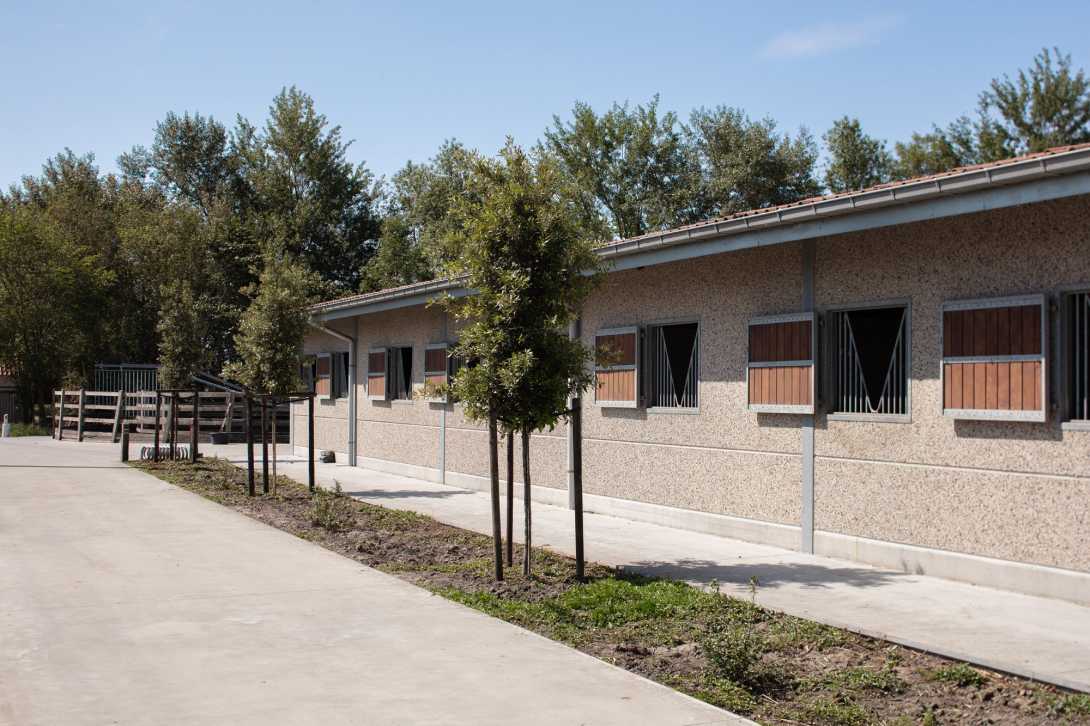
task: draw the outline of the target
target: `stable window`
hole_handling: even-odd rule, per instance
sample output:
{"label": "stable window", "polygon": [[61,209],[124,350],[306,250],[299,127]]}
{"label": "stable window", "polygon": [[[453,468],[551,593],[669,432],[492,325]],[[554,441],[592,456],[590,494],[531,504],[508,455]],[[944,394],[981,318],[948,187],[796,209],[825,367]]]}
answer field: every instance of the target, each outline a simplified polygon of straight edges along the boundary
{"label": "stable window", "polygon": [[332,370],[331,355],[327,353],[317,355],[315,365],[315,392],[320,399],[327,400],[331,398],[331,384]]}
{"label": "stable window", "polygon": [[595,404],[604,407],[636,408],[638,401],[638,329],[634,327],[598,330],[595,335],[596,364],[595,369],[596,384],[595,395]]}
{"label": "stable window", "polygon": [[378,348],[368,350],[367,387],[367,394],[369,399],[376,400],[383,400],[387,399],[388,384],[387,348]]}
{"label": "stable window", "polygon": [[1063,421],[1082,426],[1090,426],[1090,290],[1085,289],[1068,292],[1062,291],[1060,295],[1060,321],[1063,368],[1062,373],[1062,391]]}
{"label": "stable window", "polygon": [[812,313],[793,314],[753,318],[749,320],[747,353],[748,405],[749,410],[760,412],[791,413],[814,413],[815,377],[814,373],[816,316]]}
{"label": "stable window", "polygon": [[390,357],[390,400],[411,401],[413,392],[412,388],[413,374],[413,350],[411,346],[391,348]]}
{"label": "stable window", "polygon": [[884,420],[907,420],[909,415],[909,312],[907,303],[864,307],[830,309],[826,317],[829,357],[827,372],[830,413],[833,417]]}
{"label": "stable window", "polygon": [[300,366],[300,376],[305,385],[307,391],[315,392],[315,384],[316,362],[313,361],[309,364]]}
{"label": "stable window", "polygon": [[333,397],[337,399],[343,399],[348,397],[349,385],[349,355],[346,351],[332,354],[332,385]]}
{"label": "stable window", "polygon": [[[447,344],[443,344],[433,344],[425,347],[424,376],[426,386],[444,386],[448,380],[448,370],[449,366]],[[443,400],[433,396],[432,400]]]}
{"label": "stable window", "polygon": [[941,366],[944,417],[959,419],[1045,421],[1045,352],[1044,296],[1040,294],[997,299],[948,302],[942,303],[942,336],[943,346]]}
{"label": "stable window", "polygon": [[651,324],[646,327],[647,406],[652,409],[696,409],[699,403],[698,394],[699,370],[699,326],[697,321],[688,322]]}

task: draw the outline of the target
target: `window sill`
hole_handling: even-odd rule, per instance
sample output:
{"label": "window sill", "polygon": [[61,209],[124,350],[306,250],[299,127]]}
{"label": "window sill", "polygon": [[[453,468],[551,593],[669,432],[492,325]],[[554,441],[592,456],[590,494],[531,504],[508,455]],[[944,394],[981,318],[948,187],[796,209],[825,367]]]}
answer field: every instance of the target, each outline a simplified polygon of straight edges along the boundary
{"label": "window sill", "polygon": [[1062,430],[1083,431],[1090,431],[1090,421],[1080,420],[1072,420],[1061,422],[1060,427]]}
{"label": "window sill", "polygon": [[390,399],[390,402],[394,404],[408,405],[412,405],[414,401],[411,399]]}
{"label": "window sill", "polygon": [[646,413],[651,414],[664,414],[687,415],[698,415],[700,411],[699,407],[693,408],[669,407],[650,407],[646,409]]}
{"label": "window sill", "polygon": [[828,413],[826,419],[830,421],[864,422],[887,423],[895,423],[904,424],[911,423],[911,415],[893,415],[871,414]]}

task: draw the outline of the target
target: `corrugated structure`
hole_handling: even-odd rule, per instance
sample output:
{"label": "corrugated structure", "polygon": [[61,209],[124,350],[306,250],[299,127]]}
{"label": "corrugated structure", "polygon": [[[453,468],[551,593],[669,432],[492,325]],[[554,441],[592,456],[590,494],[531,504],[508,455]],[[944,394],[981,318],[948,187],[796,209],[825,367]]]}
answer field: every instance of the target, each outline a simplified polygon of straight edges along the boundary
{"label": "corrugated structure", "polygon": [[[579,336],[595,353],[596,388],[583,408],[584,500],[588,509],[885,566],[1090,603],[1090,283],[1090,144],[766,210],[602,245],[612,281],[582,308]],[[435,281],[320,304],[312,310],[327,328],[309,340],[307,353],[337,353],[352,344],[363,368],[356,384],[318,403],[316,445],[346,453],[352,419],[357,465],[482,489],[488,473],[487,434],[456,402],[422,398],[423,386],[448,380],[458,364],[459,322],[427,302],[441,294],[470,295],[457,280]],[[568,430],[563,426],[531,437],[535,498],[561,505],[568,503]]]}

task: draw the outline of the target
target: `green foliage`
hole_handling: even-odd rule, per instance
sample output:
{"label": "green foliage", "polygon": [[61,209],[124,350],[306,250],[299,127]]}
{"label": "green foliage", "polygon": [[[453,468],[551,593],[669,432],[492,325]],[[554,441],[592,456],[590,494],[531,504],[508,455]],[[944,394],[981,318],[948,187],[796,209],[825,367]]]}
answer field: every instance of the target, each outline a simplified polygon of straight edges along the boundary
{"label": "green foliage", "polygon": [[412,227],[400,217],[391,215],[384,220],[376,254],[363,269],[360,287],[361,292],[375,291],[433,279],[436,275],[426,250],[415,238]]}
{"label": "green foliage", "polygon": [[351,520],[351,513],[346,505],[345,496],[339,482],[335,482],[335,488],[332,492],[316,487],[312,500],[311,519],[312,523],[330,532],[335,532],[343,530]]}
{"label": "green foliage", "polygon": [[602,281],[604,267],[578,209],[578,193],[569,182],[556,158],[538,149],[530,156],[510,140],[496,160],[475,157],[465,193],[455,203],[456,226],[440,247],[448,256],[443,271],[448,278],[464,277],[466,286],[476,291],[474,295],[443,300],[455,317],[468,323],[461,333],[460,354],[477,364],[463,367],[451,383],[454,393],[465,406],[469,420],[486,420],[491,405],[509,429],[524,431],[551,428],[568,415],[567,398],[591,387],[590,353],[579,340],[568,339],[567,330],[585,299]]}
{"label": "green foliage", "polygon": [[709,626],[709,631],[702,641],[702,646],[710,670],[714,675],[742,685],[752,680],[761,661],[763,641],[750,624],[736,619],[727,617],[714,619]]}
{"label": "green foliage", "polygon": [[806,723],[837,724],[843,726],[865,726],[874,722],[873,716],[866,710],[858,705],[835,698],[820,696],[807,701],[798,708],[786,712],[781,716],[796,723]]}
{"label": "green foliage", "polygon": [[821,186],[814,175],[818,154],[817,144],[804,126],[793,140],[789,135],[776,135],[776,122],[768,117],[756,121],[750,120],[743,110],[719,105],[715,109],[698,108],[691,113],[689,126],[685,130],[687,144],[699,161],[701,168],[701,187],[696,193],[703,198],[698,205],[702,217],[717,217],[748,210],[794,202],[820,194]]}
{"label": "green foliage", "polygon": [[11,425],[11,437],[41,436],[51,436],[53,432],[48,429],[33,423],[17,423]]}
{"label": "green foliage", "polygon": [[841,193],[863,189],[890,181],[893,164],[893,157],[886,148],[885,141],[876,139],[863,133],[858,119],[843,116],[823,135],[830,157],[824,175],[825,184],[831,193]]}
{"label": "green foliage", "polygon": [[307,306],[314,301],[312,290],[316,283],[312,274],[302,265],[279,255],[269,255],[252,303],[243,316],[235,342],[241,359],[225,368],[225,374],[257,393],[282,394],[303,390],[300,372],[302,349],[309,331]]}
{"label": "green foliage", "polygon": [[701,675],[700,685],[695,688],[683,688],[688,695],[737,714],[747,714],[757,707],[757,700],[745,687],[733,681],[716,677],[708,672]]}
{"label": "green foliage", "polygon": [[573,617],[577,616],[597,628],[611,628],[630,623],[656,619],[689,617],[701,611],[707,606],[707,598],[703,593],[681,582],[630,576],[623,576],[616,578],[605,578],[572,588],[561,597],[558,604]]}
{"label": "green foliage", "polygon": [[599,238],[611,233],[620,238],[632,237],[698,220],[700,210],[693,207],[690,191],[698,184],[699,166],[688,151],[675,113],[658,114],[658,95],[647,106],[639,105],[631,111],[627,102],[623,105],[616,104],[600,116],[586,103],[576,102],[571,119],[567,124],[554,115],[553,126],[544,133],[543,147],[557,157],[579,192],[577,208],[583,217],[585,227]]}
{"label": "green foliage", "polygon": [[896,142],[895,148],[897,159],[894,165],[893,176],[897,179],[908,179],[946,172],[954,168],[971,163],[964,156],[961,151],[950,139],[947,134],[937,128],[925,135],[914,133],[908,143]]}
{"label": "green foliage", "polygon": [[961,663],[934,670],[925,675],[926,680],[936,680],[954,683],[960,686],[979,686],[986,682],[986,678],[984,674],[968,665]]}
{"label": "green foliage", "polygon": [[191,385],[193,375],[206,360],[206,350],[202,339],[203,325],[189,281],[184,279],[170,282],[164,289],[161,316],[157,328],[160,338],[160,351],[159,360],[163,367],[160,372],[160,383],[167,388],[182,388]]}

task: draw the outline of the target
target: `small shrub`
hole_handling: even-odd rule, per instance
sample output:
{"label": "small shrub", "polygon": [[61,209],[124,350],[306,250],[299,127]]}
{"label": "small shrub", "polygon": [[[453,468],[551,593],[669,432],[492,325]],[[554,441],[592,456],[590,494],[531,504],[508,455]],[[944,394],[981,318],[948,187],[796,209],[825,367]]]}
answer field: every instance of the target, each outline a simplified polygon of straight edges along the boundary
{"label": "small shrub", "polygon": [[41,436],[52,436],[52,431],[36,424],[30,423],[16,423],[11,425],[11,437]]}
{"label": "small shrub", "polygon": [[707,660],[708,668],[713,675],[740,684],[754,680],[757,668],[761,661],[763,641],[751,624],[739,619],[727,617],[714,619],[709,625],[709,631],[702,641],[702,647]]}
{"label": "small shrub", "polygon": [[795,722],[808,723],[826,723],[839,724],[843,726],[864,726],[873,723],[873,716],[866,710],[852,703],[848,703],[837,699],[820,696],[806,703],[797,710],[785,712],[782,717]]}
{"label": "small shrub", "polygon": [[340,531],[346,524],[347,515],[343,492],[339,483],[335,481],[335,489],[331,493],[321,489],[315,489],[311,514],[312,523],[330,532]]}
{"label": "small shrub", "polygon": [[950,682],[962,687],[971,686],[979,686],[986,681],[984,674],[964,663],[960,663],[946,667],[937,669],[925,674],[925,680]]}
{"label": "small shrub", "polygon": [[701,678],[700,686],[694,688],[688,687],[683,689],[688,695],[734,713],[745,714],[754,710],[757,706],[757,699],[744,687],[734,682],[712,676],[706,672]]}

